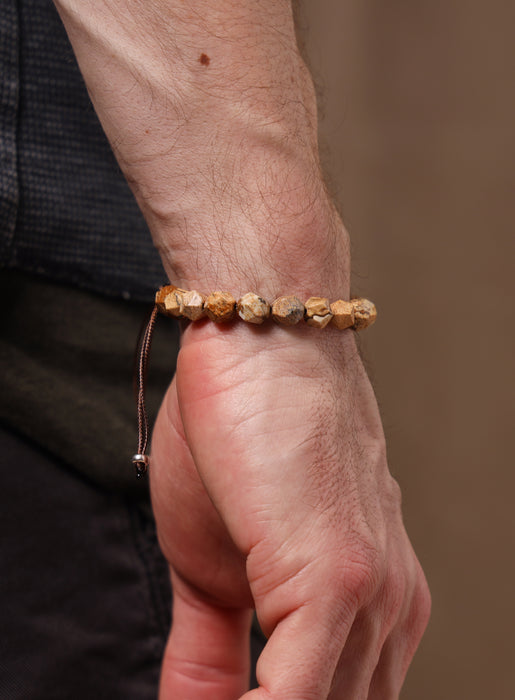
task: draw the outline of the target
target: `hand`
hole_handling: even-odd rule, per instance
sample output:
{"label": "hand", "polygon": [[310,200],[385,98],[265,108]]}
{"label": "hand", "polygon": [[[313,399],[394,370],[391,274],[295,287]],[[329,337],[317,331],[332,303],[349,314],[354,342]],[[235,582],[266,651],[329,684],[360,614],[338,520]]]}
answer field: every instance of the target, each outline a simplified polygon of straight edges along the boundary
{"label": "hand", "polygon": [[[188,326],[183,336],[176,377],[166,396],[155,427],[152,446],[151,489],[160,542],[171,569],[174,591],[174,621],[162,668],[161,700],[229,700],[233,698],[280,700],[386,700],[397,698],[407,669],[429,618],[429,596],[426,582],[402,524],[399,489],[387,470],[383,433],[374,396],[355,347],[353,333],[303,328],[288,330],[276,326],[254,329],[240,322],[228,328],[205,323]],[[248,692],[250,610],[254,606],[268,642],[256,668],[260,689]]]}

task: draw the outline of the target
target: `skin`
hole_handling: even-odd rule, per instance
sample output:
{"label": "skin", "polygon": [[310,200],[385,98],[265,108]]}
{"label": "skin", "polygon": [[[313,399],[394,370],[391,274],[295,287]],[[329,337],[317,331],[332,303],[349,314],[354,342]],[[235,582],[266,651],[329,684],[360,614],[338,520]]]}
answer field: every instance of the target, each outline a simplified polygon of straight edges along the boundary
{"label": "skin", "polygon": [[[228,700],[234,698],[278,700],[388,700],[397,698],[406,672],[428,621],[430,601],[427,585],[402,523],[399,487],[388,472],[383,432],[375,398],[355,347],[354,333],[329,328],[229,325],[199,322],[184,329],[175,379],[166,394],[153,432],[151,464],[152,501],[162,550],[169,563],[174,591],[173,627],[163,662],[160,700]],[[316,105],[312,81],[296,47],[291,7],[285,0],[226,2],[61,0],[57,3],[101,122],[145,216],[172,283],[202,292],[225,288],[237,297],[250,290],[272,300],[281,294],[349,298],[349,238],[325,189],[318,159]],[[248,692],[250,620],[254,607],[268,640],[257,666],[259,689]]]}

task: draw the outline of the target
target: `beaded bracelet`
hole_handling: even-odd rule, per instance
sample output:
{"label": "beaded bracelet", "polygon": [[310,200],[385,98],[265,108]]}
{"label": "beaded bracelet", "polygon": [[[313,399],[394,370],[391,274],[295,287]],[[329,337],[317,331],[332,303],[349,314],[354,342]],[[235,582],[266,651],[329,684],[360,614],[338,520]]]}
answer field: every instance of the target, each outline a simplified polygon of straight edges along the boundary
{"label": "beaded bracelet", "polygon": [[245,294],[237,301],[229,292],[217,291],[206,296],[194,290],[190,291],[179,288],[173,285],[166,285],[157,291],[155,301],[158,310],[164,315],[196,321],[206,317],[217,323],[227,322],[239,318],[246,322],[256,325],[261,324],[271,317],[276,323],[286,326],[292,326],[303,320],[312,327],[323,328],[330,324],[340,330],[351,328],[355,330],[361,330],[373,324],[377,316],[376,306],[370,301],[363,298],[354,298],[349,301],[339,299],[331,304],[325,297],[310,297],[304,304],[295,296],[284,296],[277,298],[271,305],[260,296],[250,292]]}
{"label": "beaded bracelet", "polygon": [[173,285],[167,285],[159,289],[156,294],[154,307],[141,339],[138,350],[137,379],[138,441],[138,449],[132,460],[136,470],[136,478],[142,477],[148,471],[149,459],[145,453],[147,448],[149,428],[145,405],[145,380],[152,337],[158,311],[168,316],[196,321],[206,317],[217,323],[223,323],[239,318],[246,322],[257,325],[261,324],[271,317],[276,323],[286,326],[293,326],[303,320],[312,327],[323,328],[330,324],[340,330],[348,329],[361,330],[373,324],[377,316],[376,306],[370,301],[363,298],[354,298],[349,301],[341,300],[330,303],[328,299],[323,297],[310,297],[304,304],[295,296],[283,296],[278,298],[271,304],[255,293],[246,293],[237,301],[230,293],[216,291],[206,297],[195,290],[190,291],[179,288]]}

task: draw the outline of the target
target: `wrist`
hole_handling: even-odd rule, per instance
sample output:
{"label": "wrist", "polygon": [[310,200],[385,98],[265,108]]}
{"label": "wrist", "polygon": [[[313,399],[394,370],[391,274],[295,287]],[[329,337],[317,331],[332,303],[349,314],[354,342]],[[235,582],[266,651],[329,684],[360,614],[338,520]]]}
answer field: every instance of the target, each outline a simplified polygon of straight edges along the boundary
{"label": "wrist", "polygon": [[307,198],[294,202],[286,197],[284,202],[279,202],[273,214],[258,207],[225,207],[218,201],[214,212],[202,204],[187,216],[155,220],[152,230],[155,243],[161,255],[165,269],[172,284],[187,289],[195,289],[204,294],[219,290],[228,291],[237,299],[247,292],[254,292],[271,301],[282,295],[295,295],[304,300],[314,295],[336,298],[349,298],[350,260],[348,235],[337,213],[323,191],[315,202]]}

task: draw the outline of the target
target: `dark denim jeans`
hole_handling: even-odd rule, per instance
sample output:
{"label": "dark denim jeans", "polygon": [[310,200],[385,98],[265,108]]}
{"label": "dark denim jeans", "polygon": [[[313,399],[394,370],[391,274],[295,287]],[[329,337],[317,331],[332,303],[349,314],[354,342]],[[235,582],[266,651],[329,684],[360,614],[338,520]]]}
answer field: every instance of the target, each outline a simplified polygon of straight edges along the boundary
{"label": "dark denim jeans", "polygon": [[[0,444],[2,483],[2,504],[0,511],[0,699],[9,700],[150,700],[157,698],[160,663],[170,625],[171,596],[167,566],[158,547],[152,515],[144,505],[96,485],[20,437],[0,427]],[[252,670],[251,687],[256,687],[254,670],[264,639],[255,625],[251,635]]]}
{"label": "dark denim jeans", "polygon": [[171,598],[166,564],[159,550],[151,517],[141,505],[94,485],[19,437],[2,429],[0,433],[2,485],[2,503],[0,511],[0,691],[1,700],[117,700],[150,700],[157,697],[160,661],[169,628]]}

